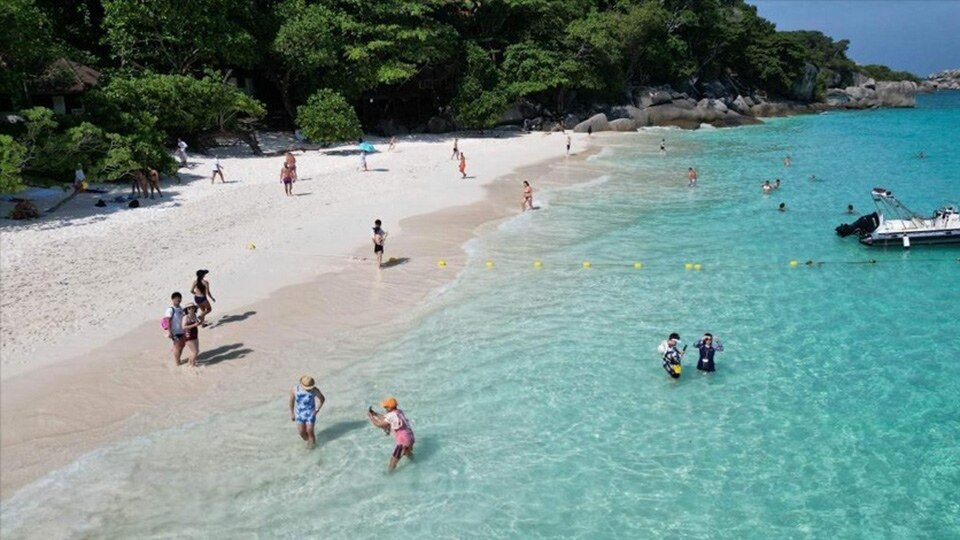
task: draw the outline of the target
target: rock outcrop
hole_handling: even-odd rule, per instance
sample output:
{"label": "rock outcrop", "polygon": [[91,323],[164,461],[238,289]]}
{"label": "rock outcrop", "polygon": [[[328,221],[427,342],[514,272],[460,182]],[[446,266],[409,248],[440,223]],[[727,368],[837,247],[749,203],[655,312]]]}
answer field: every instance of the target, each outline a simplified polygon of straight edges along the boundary
{"label": "rock outcrop", "polygon": [[956,90],[960,89],[960,69],[952,69],[950,70],[945,70],[930,76],[920,84],[923,91],[932,91],[952,89]]}

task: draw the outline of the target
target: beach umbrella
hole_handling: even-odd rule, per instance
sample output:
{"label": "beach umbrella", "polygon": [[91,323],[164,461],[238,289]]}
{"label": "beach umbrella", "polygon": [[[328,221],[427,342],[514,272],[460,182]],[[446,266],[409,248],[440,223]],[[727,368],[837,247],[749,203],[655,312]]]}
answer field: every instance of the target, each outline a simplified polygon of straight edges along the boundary
{"label": "beach umbrella", "polygon": [[373,145],[369,143],[365,142],[359,144],[358,147],[362,152],[369,153],[374,153],[375,149]]}

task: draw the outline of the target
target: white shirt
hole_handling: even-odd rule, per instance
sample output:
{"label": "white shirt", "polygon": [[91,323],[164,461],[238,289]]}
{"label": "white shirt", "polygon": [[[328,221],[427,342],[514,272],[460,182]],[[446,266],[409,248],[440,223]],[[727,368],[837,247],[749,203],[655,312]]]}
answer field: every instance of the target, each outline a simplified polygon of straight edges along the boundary
{"label": "white shirt", "polygon": [[183,309],[179,307],[172,306],[167,308],[164,316],[170,319],[170,328],[173,335],[183,334],[184,332],[182,327]]}

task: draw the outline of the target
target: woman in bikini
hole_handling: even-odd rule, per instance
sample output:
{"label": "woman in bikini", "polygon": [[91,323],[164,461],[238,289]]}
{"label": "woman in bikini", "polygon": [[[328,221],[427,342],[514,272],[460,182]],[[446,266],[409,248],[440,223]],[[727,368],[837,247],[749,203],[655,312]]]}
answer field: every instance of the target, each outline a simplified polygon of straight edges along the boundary
{"label": "woman in bikini", "polygon": [[205,277],[209,272],[208,270],[198,270],[196,273],[196,279],[192,287],[191,292],[194,296],[194,300],[196,304],[200,309],[199,321],[202,325],[208,314],[212,312],[212,307],[210,302],[215,300],[211,293],[209,284]]}
{"label": "woman in bikini", "polygon": [[521,212],[525,211],[529,207],[532,211],[533,207],[532,200],[533,202],[533,191],[528,181],[523,181],[523,196],[521,204]]}
{"label": "woman in bikini", "polygon": [[197,367],[197,361],[199,353],[199,341],[198,337],[199,331],[202,321],[197,315],[197,305],[190,303],[185,308],[182,323],[182,328],[184,333],[182,339],[186,349],[189,351],[188,364],[189,367]]}

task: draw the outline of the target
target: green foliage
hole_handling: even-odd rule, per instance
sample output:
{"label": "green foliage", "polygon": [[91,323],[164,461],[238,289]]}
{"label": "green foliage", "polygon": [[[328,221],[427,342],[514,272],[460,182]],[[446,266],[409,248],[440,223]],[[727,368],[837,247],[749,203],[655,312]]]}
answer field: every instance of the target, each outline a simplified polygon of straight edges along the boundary
{"label": "green foliage", "polygon": [[170,138],[191,135],[215,129],[236,129],[240,127],[239,120],[260,118],[266,113],[263,105],[234,86],[221,81],[210,73],[200,79],[189,76],[146,73],[138,76],[113,78],[110,82],[92,94],[87,100],[96,118],[110,122],[122,111],[135,111],[147,113],[156,119],[155,126]]}
{"label": "green foliage", "polygon": [[316,142],[336,142],[354,139],[360,136],[361,130],[359,121],[354,110],[341,95],[331,89],[322,89],[309,97],[306,104],[297,108],[297,123],[305,137]]}
{"label": "green foliage", "polygon": [[7,193],[19,191],[22,187],[22,179],[20,175],[22,167],[26,154],[26,148],[13,139],[11,136],[0,134],[0,193]]}
{"label": "green foliage", "polygon": [[485,129],[493,126],[510,103],[505,91],[500,88],[501,76],[499,70],[487,52],[473,42],[467,42],[466,49],[465,73],[458,86],[456,94],[452,102],[455,122],[461,128],[472,128]]}
{"label": "green foliage", "polygon": [[865,75],[877,81],[902,81],[904,80],[916,82],[920,82],[920,78],[914,74],[906,71],[895,71],[884,65],[872,64],[868,65],[859,66],[858,70]]}
{"label": "green foliage", "polygon": [[103,39],[110,47],[113,56],[124,65],[141,66],[161,71],[185,74],[197,71],[205,66],[220,65],[251,66],[258,58],[256,41],[250,30],[255,9],[253,0],[103,0]]}

